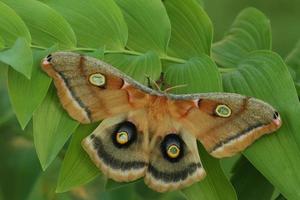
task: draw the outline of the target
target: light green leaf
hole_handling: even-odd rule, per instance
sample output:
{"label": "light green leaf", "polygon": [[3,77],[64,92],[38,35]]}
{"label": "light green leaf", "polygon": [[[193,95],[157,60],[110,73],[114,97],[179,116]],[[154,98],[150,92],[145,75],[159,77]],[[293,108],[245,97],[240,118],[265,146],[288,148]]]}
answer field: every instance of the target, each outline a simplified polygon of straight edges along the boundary
{"label": "light green leaf", "polygon": [[15,40],[19,37],[24,37],[29,44],[31,41],[31,37],[29,31],[26,26],[24,22],[22,20],[16,13],[16,12],[1,1],[0,2],[0,35],[3,39],[6,45],[10,47],[11,46],[15,43]]}
{"label": "light green leaf", "polygon": [[24,21],[28,27],[30,31],[32,38],[32,42],[35,44],[46,47],[50,47],[57,43],[63,48],[72,48],[76,46],[76,38],[74,32],[70,26],[63,17],[54,10],[45,4],[35,0],[2,0],[6,3],[18,13]]}
{"label": "light green leaf", "polygon": [[231,181],[237,193],[238,197],[238,199],[247,200],[262,200],[271,199],[272,196],[274,191],[274,186],[257,170],[254,167],[246,158],[242,157],[241,158],[236,164],[234,167],[233,171],[233,175]]}
{"label": "light green leaf", "polygon": [[296,46],[287,57],[286,60],[287,65],[290,67],[290,72],[293,78],[294,78],[294,82],[299,96],[300,94],[300,41],[299,41]]}
{"label": "light green leaf", "polygon": [[119,5],[123,12],[125,19],[127,23],[129,32],[128,39],[127,47],[136,51],[146,52],[150,50],[157,52],[160,55],[165,55],[167,51],[167,48],[171,32],[171,27],[170,22],[165,9],[161,0],[134,0],[128,1],[120,0],[116,0],[117,4]]}
{"label": "light green leaf", "polygon": [[48,92],[47,96],[39,107],[36,111],[33,116],[34,141],[36,149],[41,165],[44,171],[48,167],[55,158],[72,133],[73,133],[78,125],[78,123],[70,118],[65,110],[61,106],[58,100],[56,92],[53,85]]}
{"label": "light green leaf", "polygon": [[189,59],[186,63],[178,64],[169,64],[165,71],[165,80],[167,85],[172,86],[185,85],[184,87],[180,87],[173,90],[171,90],[177,93],[186,93],[205,92],[220,91],[221,87],[221,81],[219,73],[217,67],[213,61],[206,55],[201,55],[203,56],[196,57]]}
{"label": "light green leaf", "polygon": [[161,67],[161,63],[157,53],[153,52],[154,51],[149,51],[144,54],[140,55],[115,54],[106,54],[104,58],[105,61],[118,68],[122,71],[130,76],[139,82],[145,84],[146,86],[147,82],[147,76],[149,76],[152,80],[156,80],[158,79],[160,75],[162,70]]}
{"label": "light green leaf", "polygon": [[185,58],[189,58],[197,56],[204,54],[210,55],[211,46],[212,40],[212,24],[209,18],[199,3],[195,0],[188,0],[184,1],[180,0],[165,0],[164,3],[168,13],[171,22],[172,30],[171,37],[168,50],[168,54],[178,57]]}
{"label": "light green leaf", "polygon": [[126,44],[128,35],[127,27],[120,10],[113,0],[83,0],[63,0],[65,1],[57,0],[51,0],[46,3],[54,8],[62,14],[67,20],[71,25],[76,35],[79,46],[97,48],[105,46],[107,49],[114,50],[118,50],[123,49]]}
{"label": "light green leaf", "polygon": [[64,159],[60,173],[57,187],[55,192],[65,192],[75,187],[85,184],[89,182],[101,173],[96,166],[90,159],[88,155],[81,146],[81,141],[87,136],[95,129],[98,124],[93,125],[83,125],[79,126],[75,133],[73,134],[72,139],[69,146]]}
{"label": "light green leaf", "polygon": [[212,55],[214,59],[217,63],[223,67],[237,67],[238,62],[244,58],[249,52],[256,50],[270,50],[272,38],[271,33],[271,28],[269,19],[261,12],[254,8],[247,8],[242,10],[233,23],[230,29],[222,40],[214,44],[212,50]]}
{"label": "light green leaf", "polygon": [[25,38],[18,38],[14,44],[13,47],[5,51],[0,52],[0,61],[1,61],[9,65],[17,71],[23,74],[26,78],[30,79],[33,61],[32,52],[28,43]]}
{"label": "light green leaf", "polygon": [[51,82],[51,80],[41,69],[40,65],[42,58],[56,49],[55,47],[45,51],[34,51],[33,53],[34,61],[31,80],[29,80],[17,72],[12,69],[9,69],[8,74],[8,86],[11,103],[16,114],[18,120],[23,130],[31,118],[33,113],[40,104],[46,95]]}
{"label": "light green leaf", "polygon": [[300,113],[300,106],[296,91],[290,75],[286,66],[280,57],[276,54],[269,51],[255,51],[247,56],[240,62],[236,71],[228,73],[223,76],[223,81],[226,92],[234,92],[256,97],[269,103],[275,107],[281,115],[283,126],[276,133],[262,138],[257,141],[243,153],[259,171],[287,198],[292,200],[300,199],[300,193],[299,189],[300,181],[300,174],[298,169],[300,168],[300,135],[298,134],[300,127],[299,119]]}
{"label": "light green leaf", "polygon": [[204,180],[200,181],[200,182],[193,185],[192,186],[182,190],[188,200],[197,200],[201,199],[218,200],[233,200],[237,199],[236,195],[232,186],[226,178],[221,168],[218,160],[212,157],[205,151],[202,146],[200,149],[200,157],[207,174]]}

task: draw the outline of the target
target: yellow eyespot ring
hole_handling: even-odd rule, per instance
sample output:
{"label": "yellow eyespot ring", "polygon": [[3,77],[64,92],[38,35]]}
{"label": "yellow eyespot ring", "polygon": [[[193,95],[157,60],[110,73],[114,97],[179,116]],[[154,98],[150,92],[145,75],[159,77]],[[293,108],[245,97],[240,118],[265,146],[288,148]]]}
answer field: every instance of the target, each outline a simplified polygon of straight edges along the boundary
{"label": "yellow eyespot ring", "polygon": [[180,149],[177,145],[173,144],[169,146],[167,150],[167,155],[171,158],[176,158],[178,157],[180,153]]}
{"label": "yellow eyespot ring", "polygon": [[129,137],[127,132],[123,131],[119,132],[116,134],[116,141],[120,144],[125,144],[129,141]]}
{"label": "yellow eyespot ring", "polygon": [[227,117],[231,116],[232,111],[231,110],[227,105],[221,104],[222,105],[218,105],[215,110],[215,112],[218,116],[226,118]]}
{"label": "yellow eyespot ring", "polygon": [[106,79],[105,76],[100,73],[96,73],[89,76],[89,82],[93,85],[98,86],[102,86],[106,83]]}

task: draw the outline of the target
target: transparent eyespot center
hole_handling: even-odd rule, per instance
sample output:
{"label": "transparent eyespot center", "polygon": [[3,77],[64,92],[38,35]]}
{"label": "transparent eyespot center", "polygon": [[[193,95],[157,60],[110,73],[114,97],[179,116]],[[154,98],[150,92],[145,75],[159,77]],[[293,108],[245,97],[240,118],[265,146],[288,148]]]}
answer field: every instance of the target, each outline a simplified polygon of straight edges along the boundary
{"label": "transparent eyespot center", "polygon": [[224,105],[218,105],[215,110],[216,114],[221,117],[229,117],[231,114],[231,110],[228,106]]}
{"label": "transparent eyespot center", "polygon": [[174,144],[173,144],[169,146],[167,150],[167,155],[171,158],[177,158],[179,156],[180,150],[178,146]]}
{"label": "transparent eyespot center", "polygon": [[102,86],[104,85],[106,81],[105,76],[99,73],[97,73],[90,75],[89,80],[89,82],[93,85],[98,86]]}
{"label": "transparent eyespot center", "polygon": [[128,142],[129,138],[128,133],[124,131],[120,131],[122,132],[118,132],[116,135],[116,141],[120,144],[124,144]]}

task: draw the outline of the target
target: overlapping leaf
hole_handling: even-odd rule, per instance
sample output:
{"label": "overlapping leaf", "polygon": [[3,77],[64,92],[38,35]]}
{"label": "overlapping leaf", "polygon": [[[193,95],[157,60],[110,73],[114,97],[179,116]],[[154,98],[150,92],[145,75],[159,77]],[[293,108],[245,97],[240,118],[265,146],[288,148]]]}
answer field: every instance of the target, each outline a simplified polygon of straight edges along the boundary
{"label": "overlapping leaf", "polygon": [[71,25],[76,35],[78,42],[78,46],[98,48],[104,46],[110,50],[118,50],[123,49],[127,41],[128,34],[127,27],[120,10],[113,0],[83,0],[63,0],[65,1],[57,0],[51,0],[46,3],[52,7],[59,11],[67,20]]}
{"label": "overlapping leaf", "polygon": [[165,9],[161,1],[159,0],[151,0],[153,1],[145,0],[132,0],[130,1],[116,0],[117,4],[119,5],[123,12],[125,19],[127,23],[129,32],[128,39],[127,47],[136,51],[146,52],[152,50],[156,52],[160,55],[165,55],[167,50],[167,46],[170,38],[171,30],[170,22]]}
{"label": "overlapping leaf", "polygon": [[271,199],[272,196],[274,191],[274,186],[256,169],[254,167],[248,160],[243,157],[241,157],[241,158],[234,167],[233,172],[234,174],[231,180],[234,186],[238,196],[238,199],[247,200],[262,200]]}
{"label": "overlapping leaf", "polygon": [[32,52],[30,48],[30,44],[28,42],[25,38],[18,38],[15,42],[13,46],[9,49],[5,51],[0,52],[0,61],[9,65],[17,71],[21,73],[27,78],[29,79],[31,76],[32,65],[33,63]]}
{"label": "overlapping leaf", "polygon": [[271,28],[269,20],[263,13],[258,10],[254,8],[246,8],[239,14],[233,23],[230,29],[222,40],[214,44],[212,50],[212,55],[214,59],[217,63],[223,67],[237,67],[237,63],[250,52],[256,50],[267,50],[271,49],[271,40],[272,42],[271,33]]}
{"label": "overlapping leaf", "polygon": [[81,141],[87,136],[92,133],[92,131],[97,127],[94,125],[83,125],[79,126],[75,133],[73,134],[72,139],[69,146],[64,159],[60,173],[57,187],[56,192],[63,192],[67,191],[72,188],[82,185],[89,182],[93,179],[100,174],[100,171],[90,159],[88,155],[81,146]]}
{"label": "overlapping leaf", "polygon": [[28,27],[30,31],[32,38],[32,43],[46,47],[50,47],[57,43],[64,48],[72,48],[76,46],[76,39],[72,29],[65,19],[54,10],[49,7],[45,4],[35,0],[2,0],[6,3],[18,13],[24,21]]}
{"label": "overlapping leaf", "polygon": [[147,83],[147,77],[149,77],[153,80],[157,80],[159,77],[162,70],[161,67],[161,63],[157,53],[153,52],[154,51],[149,51],[144,54],[140,55],[136,55],[116,54],[108,54],[104,56],[105,61],[120,69],[120,70],[129,75],[136,80],[146,85]]}
{"label": "overlapping leaf", "polygon": [[15,43],[15,40],[19,37],[24,37],[29,44],[31,41],[31,37],[29,31],[24,23],[21,18],[17,15],[15,11],[1,1],[0,2],[0,35],[7,46],[10,47]]}
{"label": "overlapping leaf", "polygon": [[176,88],[171,92],[184,93],[209,92],[216,91],[220,91],[221,87],[221,80],[218,71],[217,67],[213,61],[206,55],[201,55],[203,56],[195,57],[190,59],[184,63],[180,64],[169,64],[165,71],[165,78],[167,85],[172,86],[177,86],[182,85],[183,87]]}
{"label": "overlapping leaf", "polygon": [[188,200],[208,199],[211,200],[233,200],[237,199],[236,195],[233,188],[231,184],[229,184],[220,166],[219,161],[212,157],[205,151],[203,147],[200,148],[200,157],[202,161],[204,167],[207,173],[207,177],[202,181],[191,186],[191,187],[181,190],[186,195]]}
{"label": "overlapping leaf", "polygon": [[300,41],[299,41],[296,46],[287,57],[286,60],[287,65],[290,67],[290,71],[294,80],[295,85],[299,96],[300,94]]}
{"label": "overlapping leaf", "polygon": [[300,191],[297,189],[300,184],[300,174],[298,169],[300,168],[300,135],[297,133],[300,128],[299,120],[300,112],[300,106],[295,88],[290,75],[286,66],[280,57],[274,53],[267,51],[257,51],[246,56],[243,61],[239,63],[237,71],[226,74],[223,77],[224,86],[226,91],[234,92],[256,97],[270,103],[278,110],[282,117],[283,125],[280,130],[273,134],[262,138],[245,151],[245,155],[252,163],[282,194],[289,199],[300,199]]}
{"label": "overlapping leaf", "polygon": [[9,69],[8,74],[8,83],[9,93],[12,105],[15,112],[18,120],[23,130],[31,118],[33,113],[42,101],[46,95],[51,82],[51,80],[45,73],[41,71],[40,65],[42,58],[54,50],[56,48],[52,48],[45,51],[34,51],[33,53],[34,61],[32,73],[32,76],[30,80],[27,79],[23,76],[12,69]]}
{"label": "overlapping leaf", "polygon": [[46,97],[42,103],[36,111],[33,116],[34,141],[37,152],[41,165],[44,170],[48,167],[55,158],[67,140],[70,136],[75,130],[79,123],[71,119],[68,115],[63,109],[58,101],[58,99],[55,88],[51,87]]}
{"label": "overlapping leaf", "polygon": [[210,54],[212,38],[212,24],[209,18],[199,3],[195,0],[188,0],[184,1],[180,0],[165,0],[164,3],[169,17],[172,25],[171,37],[168,50],[168,54],[178,57],[185,58],[189,58],[203,54],[211,55]]}

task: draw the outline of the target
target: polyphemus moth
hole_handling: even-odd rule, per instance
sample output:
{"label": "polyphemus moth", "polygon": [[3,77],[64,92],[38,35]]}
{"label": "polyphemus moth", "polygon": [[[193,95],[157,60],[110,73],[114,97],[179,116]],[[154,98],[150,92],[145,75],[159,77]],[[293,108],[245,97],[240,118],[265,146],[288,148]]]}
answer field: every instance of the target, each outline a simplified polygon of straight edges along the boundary
{"label": "polyphemus moth", "polygon": [[57,52],[49,55],[42,61],[42,68],[54,81],[62,105],[72,118],[84,124],[103,120],[99,126],[87,137],[82,142],[83,147],[97,167],[110,178],[118,182],[131,181],[143,177],[147,185],[154,190],[162,192],[178,189],[185,187],[204,178],[206,174],[199,157],[196,140],[197,138],[211,155],[218,158],[228,157],[242,151],[262,135],[275,131],[281,126],[281,120],[278,112],[270,105],[260,100],[253,98],[231,93],[208,93],[176,95],[154,90],[139,83],[110,65],[97,59],[70,52]]}

